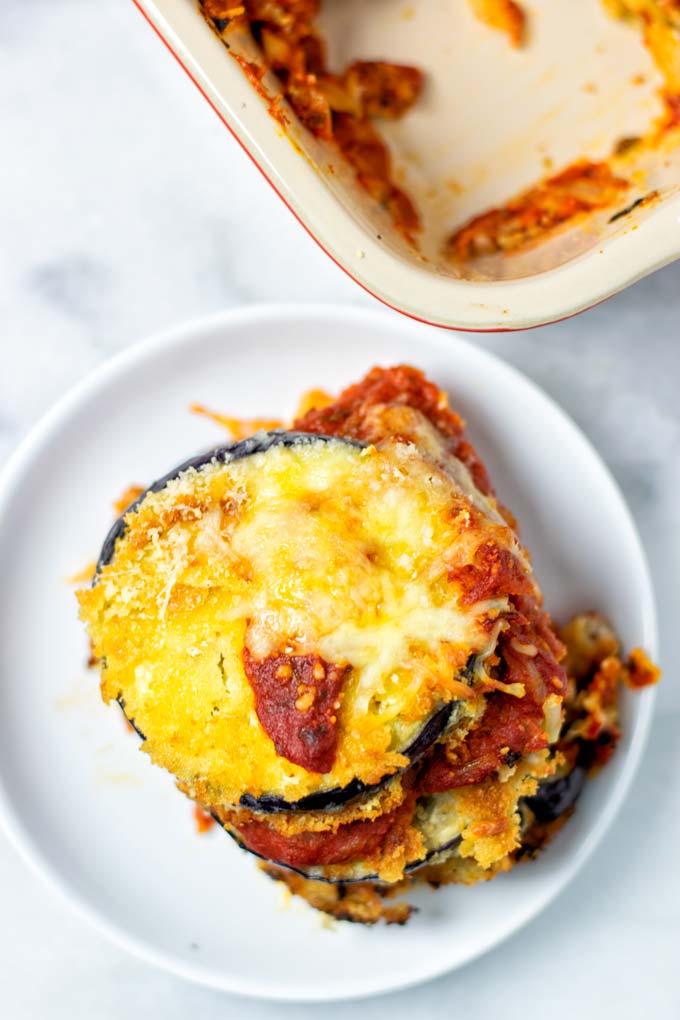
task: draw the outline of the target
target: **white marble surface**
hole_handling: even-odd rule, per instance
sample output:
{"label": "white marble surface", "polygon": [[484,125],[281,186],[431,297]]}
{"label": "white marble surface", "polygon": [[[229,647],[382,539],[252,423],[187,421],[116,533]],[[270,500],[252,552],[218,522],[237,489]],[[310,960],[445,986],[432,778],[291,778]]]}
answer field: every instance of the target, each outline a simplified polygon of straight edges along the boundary
{"label": "white marble surface", "polygon": [[[4,1],[0,5],[0,180],[0,462],[51,402],[98,363],[151,331],[228,306],[270,300],[369,301],[314,245],[284,209],[133,8],[116,0]],[[468,1020],[533,1015],[559,1020],[599,1018],[672,1020],[680,1015],[680,867],[680,719],[678,597],[680,550],[677,508],[680,483],[680,263],[578,319],[527,334],[476,340],[522,368],[554,395],[587,432],[615,473],[632,507],[648,551],[661,607],[662,659],[666,671],[648,753],[625,810],[593,860],[562,898],[519,935],[467,969],[419,989],[358,1004],[323,1007],[328,1020],[351,1015],[444,1018],[463,1012]],[[319,1008],[247,1002],[189,986],[128,957],[86,928],[27,871],[0,835],[0,1015],[8,1020],[116,1020],[134,1014],[170,1019],[242,1017],[252,1020],[317,1017]]]}

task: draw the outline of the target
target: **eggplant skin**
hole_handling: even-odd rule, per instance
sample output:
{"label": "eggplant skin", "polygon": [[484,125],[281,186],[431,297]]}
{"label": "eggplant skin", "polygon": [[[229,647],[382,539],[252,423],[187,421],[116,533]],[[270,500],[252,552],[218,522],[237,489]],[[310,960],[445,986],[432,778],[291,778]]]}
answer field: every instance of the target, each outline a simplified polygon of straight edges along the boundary
{"label": "eggplant skin", "polygon": [[213,462],[226,463],[267,451],[276,446],[290,447],[325,442],[341,443],[363,449],[367,445],[353,439],[310,433],[278,429],[258,433],[246,439],[214,448],[186,460],[149,486],[139,498],[133,502],[115,522],[106,537],[102,546],[96,568],[93,584],[97,583],[99,573],[112,560],[118,539],[125,533],[127,526],[124,518],[139,506],[149,494],[162,491],[170,481],[174,480],[188,470],[202,468]]}
{"label": "eggplant skin", "polygon": [[125,701],[120,695],[116,700],[124,716],[126,721],[132,728],[142,741],[147,740],[144,734],[136,724],[134,718],[127,715],[125,708]]}
{"label": "eggplant skin", "polygon": [[245,793],[240,799],[240,806],[263,814],[269,814],[331,810],[341,808],[357,797],[375,793],[418,761],[445,731],[452,714],[454,703],[449,703],[433,714],[410,745],[402,752],[409,760],[407,765],[397,772],[390,773],[374,784],[367,784],[355,779],[344,787],[313,793],[296,801],[290,802],[278,797],[270,796],[255,797]]}
{"label": "eggplant skin", "polygon": [[553,822],[571,808],[577,801],[585,785],[588,775],[586,768],[577,764],[571,772],[561,778],[542,782],[534,795],[524,798],[523,802],[530,809],[538,823],[543,824]]}

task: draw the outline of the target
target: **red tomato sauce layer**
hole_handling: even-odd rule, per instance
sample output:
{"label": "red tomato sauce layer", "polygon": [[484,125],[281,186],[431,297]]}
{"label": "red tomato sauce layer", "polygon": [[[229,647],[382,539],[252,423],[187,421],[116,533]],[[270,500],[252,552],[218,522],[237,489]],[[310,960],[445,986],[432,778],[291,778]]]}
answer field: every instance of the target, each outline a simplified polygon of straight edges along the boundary
{"label": "red tomato sauce layer", "polygon": [[510,763],[529,751],[545,748],[548,742],[542,726],[543,711],[534,704],[525,704],[523,699],[498,692],[489,696],[486,710],[479,726],[473,730],[453,754],[448,755],[443,745],[435,752],[420,779],[417,790],[423,795],[441,792],[479,782],[495,771],[506,761]]}
{"label": "red tomato sauce layer", "polygon": [[413,810],[413,802],[409,799],[395,810],[374,819],[352,822],[341,826],[334,832],[303,832],[296,835],[287,835],[270,828],[266,822],[253,821],[240,826],[238,832],[245,846],[252,851],[273,861],[293,867],[334,865],[368,857],[383,847],[391,831],[402,826],[406,814],[410,817]]}
{"label": "red tomato sauce layer", "polygon": [[435,384],[428,381],[422,372],[410,366],[401,365],[390,368],[375,367],[360,382],[345,389],[334,402],[320,409],[312,409],[295,421],[292,428],[302,431],[353,438],[368,442],[377,442],[390,436],[376,435],[375,420],[369,413],[378,405],[405,405],[421,412],[447,439],[449,450],[467,466],[477,487],[485,494],[491,494],[492,488],[485,468],[471,444],[464,437],[464,421],[450,409],[444,395]]}
{"label": "red tomato sauce layer", "polygon": [[272,740],[279,755],[311,772],[326,773],[332,769],[337,749],[337,727],[340,692],[349,667],[338,667],[314,655],[299,656],[283,654],[275,654],[258,661],[246,647],[244,651],[244,668],[255,697],[255,705],[258,718],[264,730]]}

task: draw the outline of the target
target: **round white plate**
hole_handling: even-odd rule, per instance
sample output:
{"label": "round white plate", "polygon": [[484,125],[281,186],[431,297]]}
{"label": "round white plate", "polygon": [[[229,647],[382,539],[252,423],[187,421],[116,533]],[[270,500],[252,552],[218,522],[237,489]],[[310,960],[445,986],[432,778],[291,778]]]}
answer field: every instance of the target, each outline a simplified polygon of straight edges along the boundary
{"label": "round white plate", "polygon": [[462,412],[501,498],[517,516],[552,614],[561,621],[577,610],[596,608],[610,616],[627,648],[640,645],[657,654],[654,601],[643,552],[622,496],[590,444],[550,399],[510,367],[458,338],[379,313],[335,308],[289,307],[236,310],[158,337],[111,361],[63,400],[35,429],[7,466],[0,484],[0,561],[5,595],[0,620],[0,814],[14,842],[39,872],[97,927],[131,952],[195,981],[234,992],[283,999],[331,1000],[392,990],[438,975],[483,953],[530,920],[559,892],[592,852],[617,812],[641,755],[653,703],[653,692],[624,696],[624,738],[611,764],[588,787],[573,818],[539,860],[477,887],[419,891],[413,896],[421,911],[403,928],[329,924],[299,900],[286,905],[281,891],[219,829],[197,835],[190,804],[139,750],[115,706],[108,709],[99,700],[97,676],[84,668],[87,648],[68,577],[94,558],[113,517],[111,503],[131,482],[148,483],[188,456],[225,439],[220,427],[187,411],[193,401],[235,416],[290,416],[302,391],[317,386],[336,392],[377,363],[412,362],[449,391],[453,407]]}

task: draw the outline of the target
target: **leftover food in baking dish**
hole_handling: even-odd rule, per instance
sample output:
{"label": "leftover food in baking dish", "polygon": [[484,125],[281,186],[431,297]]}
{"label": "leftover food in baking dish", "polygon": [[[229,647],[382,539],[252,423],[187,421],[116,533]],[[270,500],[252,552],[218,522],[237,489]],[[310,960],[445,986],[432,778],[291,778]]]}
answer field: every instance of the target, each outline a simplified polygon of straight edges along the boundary
{"label": "leftover food in baking dish", "polygon": [[[273,114],[285,125],[288,118],[280,102],[285,99],[299,121],[313,135],[334,146],[354,172],[356,181],[387,214],[403,239],[431,262],[441,262],[457,275],[503,276],[490,258],[528,250],[560,230],[581,222],[604,209],[621,214],[632,204],[656,200],[659,191],[653,183],[646,187],[641,164],[643,150],[668,145],[668,135],[680,129],[680,0],[597,0],[613,18],[628,24],[648,50],[659,78],[660,107],[641,134],[617,136],[601,159],[581,154],[567,165],[555,166],[548,154],[544,158],[545,176],[496,207],[478,209],[439,239],[437,251],[421,244],[423,200],[432,206],[429,216],[437,220],[438,199],[457,188],[455,164],[449,168],[448,178],[412,192],[395,160],[386,126],[428,103],[423,94],[430,87],[429,66],[392,62],[384,51],[339,68],[329,63],[329,47],[319,23],[320,15],[335,6],[328,0],[248,0],[238,5],[229,0],[200,0],[203,15],[267,101]],[[507,0],[465,0],[471,13],[491,30],[499,30],[518,52],[517,61],[533,44],[532,26],[542,12],[533,5]],[[259,48],[259,59],[246,59],[233,44],[237,33],[248,31]],[[281,93],[272,97],[262,84],[266,70],[276,73]],[[414,176],[429,159],[429,151],[409,154]],[[635,73],[628,85],[633,91],[644,83],[645,74]],[[419,5],[414,4],[400,15],[413,22]],[[587,80],[582,88],[596,96],[599,82]],[[535,142],[523,128],[519,143],[527,148]],[[538,92],[551,72],[546,71],[531,88]],[[493,167],[478,167],[474,175],[481,181]],[[454,121],[442,128],[455,137],[457,129]],[[506,156],[511,169],[517,158],[510,149]],[[431,138],[431,148],[440,146],[441,138]],[[542,112],[539,124],[546,120],[549,112]],[[454,38],[451,59],[456,59]],[[620,103],[620,84],[615,94]]]}
{"label": "leftover food in baking dish", "polygon": [[414,882],[474,884],[534,855],[568,817],[589,775],[606,763],[619,737],[618,698],[622,684],[635,688],[655,682],[659,673],[639,648],[626,657],[606,619],[589,611],[557,631],[543,606],[541,592],[512,514],[497,501],[487,472],[445,394],[413,367],[375,368],[334,400],[317,390],[306,398],[291,427],[261,430],[186,461],[134,498],[104,541],[92,585],[78,594],[107,702],[117,701],[152,761],[176,776],[179,787],[244,849],[263,859],[267,872],[326,913],[349,920],[403,922],[411,908],[389,897]]}

